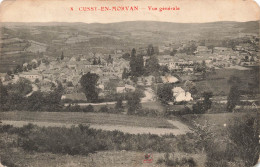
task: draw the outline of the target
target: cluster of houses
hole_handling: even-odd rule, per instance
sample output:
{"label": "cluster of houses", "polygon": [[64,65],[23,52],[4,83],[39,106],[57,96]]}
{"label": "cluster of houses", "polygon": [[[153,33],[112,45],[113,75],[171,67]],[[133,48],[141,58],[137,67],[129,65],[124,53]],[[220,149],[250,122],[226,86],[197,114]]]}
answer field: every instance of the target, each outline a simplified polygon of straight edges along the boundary
{"label": "cluster of houses", "polygon": [[[100,91],[99,96],[105,96],[112,93],[125,93],[135,91],[136,85],[140,85],[150,87],[155,80],[154,76],[138,77],[138,81],[135,83],[128,79],[122,79],[122,74],[124,70],[129,71],[130,66],[129,61],[123,58],[124,51],[120,50],[116,50],[113,55],[96,53],[90,53],[87,55],[80,55],[69,57],[64,57],[56,59],[44,56],[42,60],[32,60],[31,64],[38,65],[29,70],[25,70],[12,77],[18,79],[21,77],[25,78],[36,84],[41,91],[49,91],[53,85],[57,85],[57,82],[62,83],[67,95],[63,95],[63,99],[67,97],[73,97],[73,94],[78,93],[82,93],[80,90],[80,79],[82,75],[89,73],[96,73],[99,77],[97,88],[98,87]],[[194,71],[195,64],[205,62],[207,67],[221,68],[225,67],[236,66],[254,65],[258,63],[259,59],[256,55],[256,50],[250,45],[245,44],[245,45],[239,45],[234,48],[220,47],[214,47],[211,49],[205,46],[198,46],[193,55],[189,55],[177,52],[173,55],[161,54],[157,55],[159,66],[167,66],[170,71],[185,72],[196,75]],[[187,101],[192,101],[193,99],[190,92],[186,91],[179,86],[172,89],[176,102]],[[170,75],[166,75],[160,77],[162,83],[174,83],[179,82],[180,79]],[[165,49],[172,49],[171,45],[154,49],[158,52],[158,53]],[[143,55],[147,53],[147,48],[141,48],[136,51]],[[24,63],[22,68],[27,69],[28,63]],[[149,56],[143,56],[145,64]],[[1,76],[2,81],[6,77]]]}
{"label": "cluster of houses", "polygon": [[[221,68],[229,67],[234,65],[243,66],[257,65],[259,61],[259,60],[256,53],[251,47],[247,48],[248,47],[242,47],[243,49],[237,50],[233,50],[232,48],[222,47],[215,47],[212,49],[207,48],[209,47],[203,46],[198,46],[196,50],[193,55],[188,55],[184,53],[177,53],[173,56],[167,55],[162,55],[158,57],[159,63],[162,66],[167,66],[169,70],[179,71],[183,71],[192,72],[194,69],[194,64],[197,63],[202,63],[204,60],[208,67]],[[242,48],[240,47],[242,46],[238,46],[235,48]]]}

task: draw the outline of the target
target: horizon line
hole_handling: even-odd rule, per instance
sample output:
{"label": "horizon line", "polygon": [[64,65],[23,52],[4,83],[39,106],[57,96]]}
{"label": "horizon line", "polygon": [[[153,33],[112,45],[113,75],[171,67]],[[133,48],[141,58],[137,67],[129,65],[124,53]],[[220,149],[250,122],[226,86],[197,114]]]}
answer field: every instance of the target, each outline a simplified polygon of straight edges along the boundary
{"label": "horizon line", "polygon": [[39,22],[14,22],[10,21],[6,22],[1,22],[0,20],[0,23],[75,23],[92,24],[109,24],[116,23],[133,22],[153,22],[170,23],[187,24],[198,24],[211,23],[228,22],[244,23],[249,22],[260,22],[260,18],[259,20],[240,21],[236,21],[226,20],[220,21],[198,22],[174,22],[164,21],[148,20],[142,20],[130,21],[126,21],[110,22],[92,22],[92,23],[76,21],[74,22],[55,21]]}

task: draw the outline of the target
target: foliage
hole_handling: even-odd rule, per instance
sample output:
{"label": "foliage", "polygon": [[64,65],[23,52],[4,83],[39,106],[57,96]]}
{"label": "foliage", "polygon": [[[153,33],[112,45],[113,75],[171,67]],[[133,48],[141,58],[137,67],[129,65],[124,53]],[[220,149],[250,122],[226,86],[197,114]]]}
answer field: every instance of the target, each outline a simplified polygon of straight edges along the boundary
{"label": "foliage", "polygon": [[60,58],[60,60],[63,60],[64,58],[63,50]]}
{"label": "foliage", "polygon": [[130,60],[130,54],[128,53],[124,53],[122,56],[122,58],[128,61]]}
{"label": "foliage", "polygon": [[179,51],[181,53],[186,53],[188,55],[194,55],[194,51],[195,52],[197,48],[195,44],[193,43],[189,46],[187,46]]}
{"label": "foliage", "polygon": [[116,109],[120,110],[124,108],[123,106],[123,102],[121,97],[120,97],[118,98],[117,99],[117,103],[116,101],[115,109]]}
{"label": "foliage", "polygon": [[141,102],[140,96],[139,93],[135,92],[134,92],[130,94],[129,94],[127,98],[128,114],[134,114],[142,107],[140,102]]}
{"label": "foliage", "polygon": [[128,73],[126,68],[124,68],[122,75],[122,79],[127,79],[129,75],[129,73]]}
{"label": "foliage", "polygon": [[258,123],[257,125],[258,118],[256,117],[245,117],[247,118],[240,119],[236,119],[232,125],[227,130],[229,135],[230,141],[229,145],[233,146],[231,148],[230,146],[232,152],[243,161],[246,167],[253,166],[258,162],[259,155],[260,151],[259,140]]}
{"label": "foliage", "polygon": [[24,96],[31,92],[32,91],[32,87],[31,83],[28,79],[22,78],[20,78],[17,83],[10,84],[9,83],[7,87],[8,91],[14,93],[19,94],[23,96]]}
{"label": "foliage", "polygon": [[130,71],[132,77],[137,77],[143,75],[144,71],[144,63],[143,56],[141,55],[136,55],[136,51],[135,48],[133,48],[131,53],[130,62],[130,69],[131,73]]}
{"label": "foliage", "polygon": [[151,75],[155,72],[158,72],[160,67],[159,62],[156,56],[154,55],[152,56],[148,59],[146,60],[145,69],[145,74],[147,75]]}
{"label": "foliage", "polygon": [[172,100],[173,98],[172,85],[170,84],[162,84],[164,85],[159,85],[157,91],[157,95],[161,102],[163,103],[167,103],[167,102]]}
{"label": "foliage", "polygon": [[8,92],[5,86],[3,85],[1,79],[0,82],[0,100],[1,106],[6,103],[8,94]]}
{"label": "foliage", "polygon": [[93,153],[97,151],[112,150],[123,150],[144,151],[150,148],[152,151],[163,152],[172,151],[172,148],[169,148],[169,146],[174,144],[173,140],[169,140],[170,138],[174,140],[174,136],[166,136],[160,137],[156,135],[146,134],[134,135],[130,134],[126,134],[122,132],[116,131],[104,131],[100,130],[92,129],[87,126],[80,125],[76,127],[74,126],[69,128],[63,127],[40,127],[31,124],[18,128],[10,126],[0,126],[0,133],[18,134],[17,144],[25,150],[28,151],[45,152],[49,152],[57,154],[82,155],[88,155],[89,153]]}
{"label": "foliage", "polygon": [[11,91],[8,86],[7,89],[8,93],[7,97],[6,95],[7,100],[4,105],[3,104],[2,110],[10,111],[11,110],[19,110],[38,111],[58,111],[62,108],[61,105],[61,97],[63,90],[62,85],[59,83],[57,88],[51,92],[48,92],[44,93],[39,91],[33,92],[30,96],[26,97],[24,96],[20,93],[16,91]]}
{"label": "foliage", "polygon": [[234,85],[232,86],[231,86],[227,101],[227,110],[228,112],[232,112],[235,107],[239,102],[240,100],[239,101],[240,97],[240,92],[238,88],[238,86]]}
{"label": "foliage", "polygon": [[88,105],[85,109],[84,112],[94,112],[94,107],[92,105]]}
{"label": "foliage", "polygon": [[164,154],[164,158],[159,158],[157,162],[157,164],[161,164],[163,163],[167,166],[181,166],[196,167],[197,165],[193,158],[192,157],[188,158],[185,157],[179,160],[179,159],[174,157],[174,153],[171,154],[171,157],[168,152]]}
{"label": "foliage", "polygon": [[212,102],[210,99],[213,95],[213,93],[211,92],[204,92],[203,95],[204,100],[203,101],[199,101],[195,104],[192,107],[193,113],[196,114],[203,114],[211,108]]}
{"label": "foliage", "polygon": [[171,71],[169,70],[168,66],[160,66],[160,70],[163,76],[164,76]]}
{"label": "foliage", "polygon": [[149,46],[148,44],[147,55],[150,56],[154,55],[155,51],[154,53],[154,49],[153,45],[150,44]]}
{"label": "foliage", "polygon": [[109,108],[106,106],[104,106],[100,108],[99,112],[109,113],[107,112],[109,112]]}
{"label": "foliage", "polygon": [[99,78],[100,77],[96,74],[88,72],[88,73],[83,75],[80,80],[80,83],[86,96],[88,101],[91,102],[96,102],[98,99],[98,90],[96,86],[97,84],[97,82]]}
{"label": "foliage", "polygon": [[175,56],[175,55],[177,52],[177,50],[175,49],[171,51],[170,54],[171,56]]}

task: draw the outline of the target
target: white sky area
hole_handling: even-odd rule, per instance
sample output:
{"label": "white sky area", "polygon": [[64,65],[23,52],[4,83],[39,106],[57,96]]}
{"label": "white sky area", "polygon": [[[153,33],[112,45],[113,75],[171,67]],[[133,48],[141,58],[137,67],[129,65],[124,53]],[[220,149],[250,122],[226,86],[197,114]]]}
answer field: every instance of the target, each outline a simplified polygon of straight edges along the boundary
{"label": "white sky area", "polygon": [[[74,22],[97,23],[106,23],[126,21],[160,21],[169,22],[192,23],[197,23],[221,21],[236,21],[241,22],[259,20],[260,18],[260,8],[257,4],[260,4],[260,0],[255,0],[257,3],[252,0],[5,0],[0,4],[0,22]],[[81,7],[95,7],[99,8],[103,6],[111,8],[115,6],[138,6],[139,10],[137,11],[108,11],[104,12],[98,11],[87,12],[77,10]],[[181,9],[178,11],[165,11],[161,12],[157,11],[149,11],[148,6],[160,8],[161,7],[173,7],[177,6]],[[73,7],[75,11],[70,11],[71,7]]]}

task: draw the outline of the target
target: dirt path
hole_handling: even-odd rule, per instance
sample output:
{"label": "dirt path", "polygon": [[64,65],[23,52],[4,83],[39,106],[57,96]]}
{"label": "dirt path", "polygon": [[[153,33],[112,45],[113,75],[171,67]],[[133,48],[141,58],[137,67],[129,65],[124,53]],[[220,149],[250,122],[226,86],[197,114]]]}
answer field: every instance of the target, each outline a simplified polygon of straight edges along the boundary
{"label": "dirt path", "polygon": [[[180,135],[185,134],[190,131],[188,127],[179,121],[168,120],[169,124],[170,123],[177,128],[176,129],[166,128],[143,127],[130,126],[118,125],[109,125],[89,124],[84,124],[90,126],[90,128],[97,129],[105,130],[108,131],[112,131],[117,130],[125,133],[136,134],[147,134],[164,135],[169,134]],[[12,125],[16,127],[21,127],[29,123],[31,123],[41,127],[66,127],[68,128],[74,125],[75,126],[77,126],[77,124],[67,123],[59,123],[43,122],[23,121],[18,121],[2,120],[2,124],[5,125]]]}

